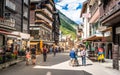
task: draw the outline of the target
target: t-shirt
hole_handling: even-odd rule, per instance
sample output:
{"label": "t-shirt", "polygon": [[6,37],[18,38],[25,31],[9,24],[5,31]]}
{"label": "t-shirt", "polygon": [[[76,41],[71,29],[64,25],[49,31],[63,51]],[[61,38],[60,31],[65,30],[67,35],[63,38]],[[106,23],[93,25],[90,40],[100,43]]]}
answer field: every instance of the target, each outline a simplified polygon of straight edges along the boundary
{"label": "t-shirt", "polygon": [[31,54],[36,54],[36,49],[34,48],[31,49]]}
{"label": "t-shirt", "polygon": [[43,53],[47,53],[47,49],[45,48],[43,48]]}

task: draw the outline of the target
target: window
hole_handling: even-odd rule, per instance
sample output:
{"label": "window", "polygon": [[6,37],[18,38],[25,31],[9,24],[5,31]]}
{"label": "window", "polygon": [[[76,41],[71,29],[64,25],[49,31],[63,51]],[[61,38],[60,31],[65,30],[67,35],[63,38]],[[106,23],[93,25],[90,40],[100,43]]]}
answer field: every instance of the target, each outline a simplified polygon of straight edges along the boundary
{"label": "window", "polygon": [[10,0],[6,0],[6,6],[10,8],[11,9],[15,10],[16,9],[16,5],[12,2]]}
{"label": "window", "polygon": [[24,0],[24,3],[28,5],[28,0]]}

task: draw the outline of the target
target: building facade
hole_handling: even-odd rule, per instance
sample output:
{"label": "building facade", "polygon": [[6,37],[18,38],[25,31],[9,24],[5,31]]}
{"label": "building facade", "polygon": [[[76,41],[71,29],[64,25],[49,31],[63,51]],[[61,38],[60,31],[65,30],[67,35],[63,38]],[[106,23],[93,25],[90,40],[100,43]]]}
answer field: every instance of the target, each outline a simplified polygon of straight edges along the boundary
{"label": "building facade", "polygon": [[0,40],[1,38],[0,43],[0,48],[2,48],[2,50],[8,50],[6,49],[10,48],[12,53],[13,52],[16,50],[19,51],[22,49],[24,49],[25,51],[25,49],[28,45],[29,37],[29,33],[28,35],[29,31],[29,8],[30,0],[0,0]]}
{"label": "building facade", "polygon": [[48,46],[53,44],[55,42],[57,45],[59,38],[59,22],[60,24],[59,19],[59,15],[56,10],[55,5],[53,0],[38,0],[40,1],[36,0],[32,0],[31,2],[31,6],[30,15],[31,15],[30,22],[30,27],[31,41],[31,45],[36,45],[38,51],[39,49],[40,51],[41,47],[42,47],[40,42],[42,42],[43,45],[48,45]]}
{"label": "building facade", "polygon": [[[113,59],[113,68],[118,69],[119,69],[119,60],[120,56],[119,41],[119,26],[120,20],[119,22],[120,12],[120,4],[119,0],[87,0],[87,1],[83,3],[83,6],[81,14],[84,15],[84,13],[88,11],[88,9],[91,17],[88,18],[89,27],[90,27],[89,29],[90,33],[89,31],[90,36],[82,41],[87,41],[91,42],[91,47],[95,48],[97,45],[98,47],[102,45],[104,49],[105,54],[105,58],[109,59]],[[88,8],[87,6],[88,4]],[[86,25],[85,23],[84,25]],[[84,16],[83,17],[84,19]]]}
{"label": "building facade", "polygon": [[119,69],[119,65],[120,53],[120,41],[119,43],[120,35],[119,37],[120,33],[119,31],[120,29],[120,19],[119,21],[120,17],[120,1],[118,0],[102,0],[101,9],[101,13],[100,17],[101,15],[100,21],[103,26],[107,26],[107,30],[110,26],[111,27],[112,35],[113,44],[112,48],[113,46],[112,50],[112,54],[114,55],[112,55],[113,59],[113,68],[115,69]]}

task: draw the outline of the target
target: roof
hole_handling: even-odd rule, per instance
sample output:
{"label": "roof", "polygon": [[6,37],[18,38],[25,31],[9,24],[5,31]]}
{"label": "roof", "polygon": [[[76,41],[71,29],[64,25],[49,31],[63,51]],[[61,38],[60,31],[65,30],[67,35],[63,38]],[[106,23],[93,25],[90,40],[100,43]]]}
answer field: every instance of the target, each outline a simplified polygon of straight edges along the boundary
{"label": "roof", "polygon": [[88,1],[84,1],[86,2],[83,2],[83,6],[81,12],[80,17],[82,17],[82,13],[84,13],[87,7],[87,5]]}

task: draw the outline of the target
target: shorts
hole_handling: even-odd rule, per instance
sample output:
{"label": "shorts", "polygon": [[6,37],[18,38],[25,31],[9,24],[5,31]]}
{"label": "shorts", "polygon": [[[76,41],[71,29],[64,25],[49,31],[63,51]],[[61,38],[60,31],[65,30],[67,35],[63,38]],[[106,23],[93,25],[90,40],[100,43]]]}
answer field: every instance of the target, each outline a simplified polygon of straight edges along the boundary
{"label": "shorts", "polygon": [[34,54],[33,53],[31,58],[33,59],[36,59],[36,55]]}
{"label": "shorts", "polygon": [[26,58],[26,61],[29,62],[30,62],[31,58]]}

